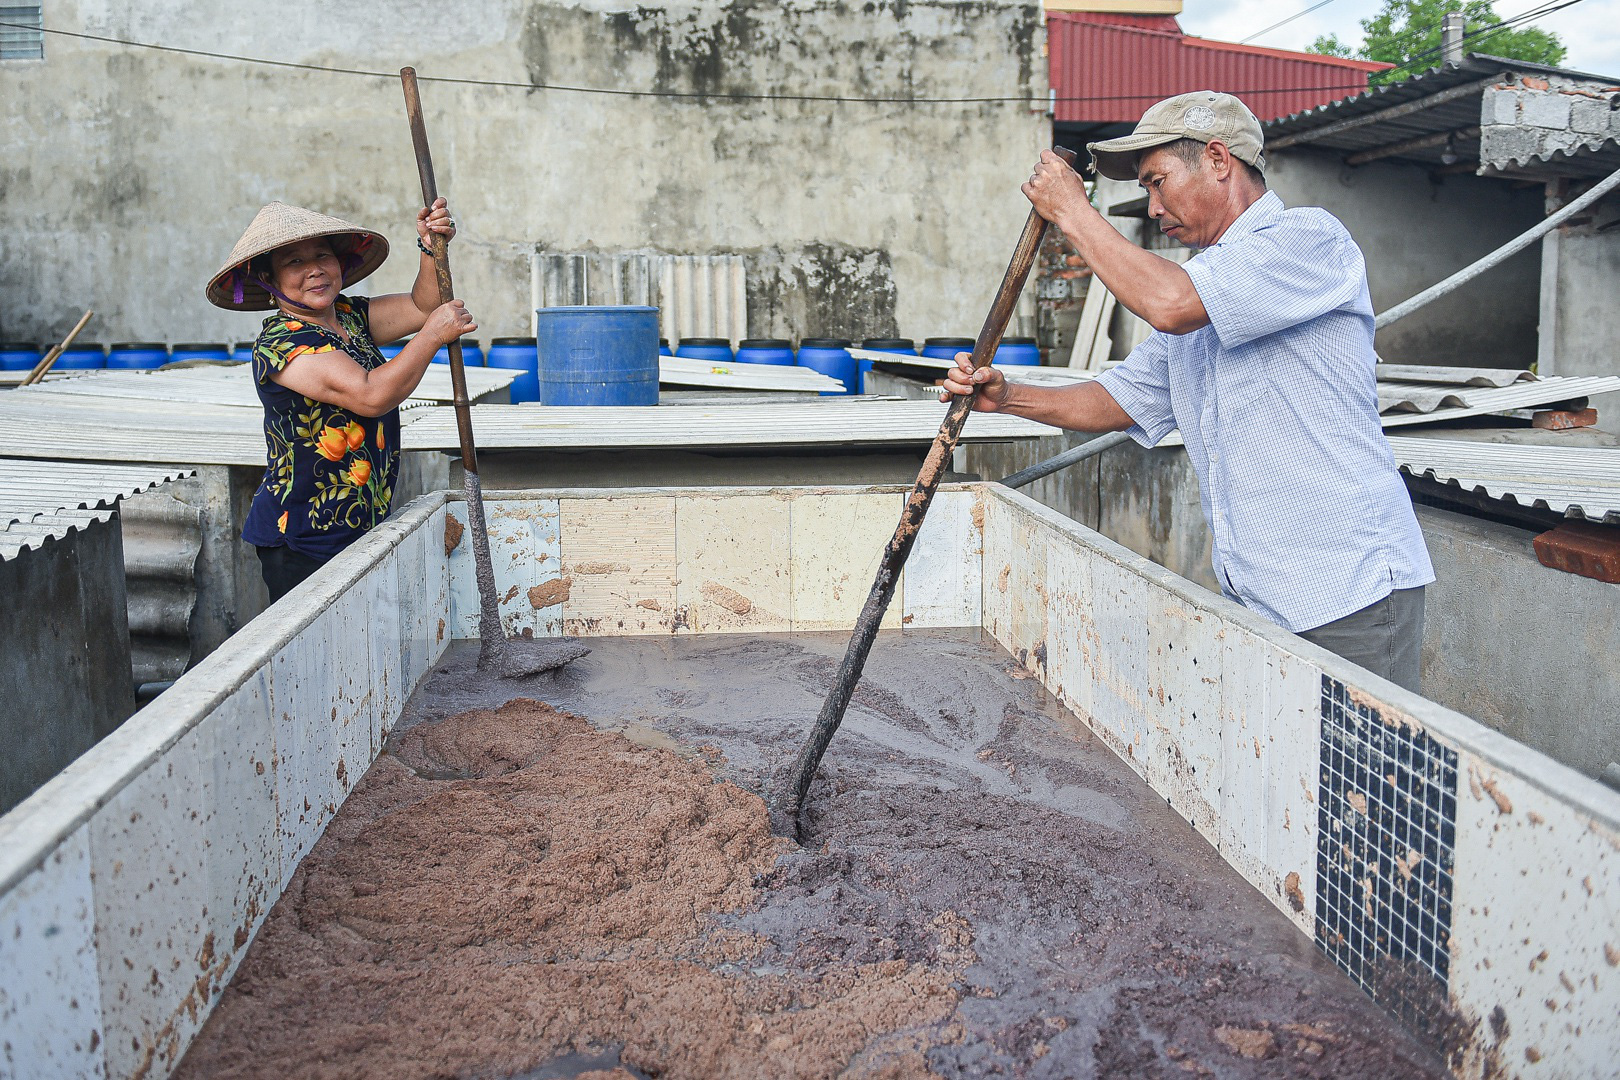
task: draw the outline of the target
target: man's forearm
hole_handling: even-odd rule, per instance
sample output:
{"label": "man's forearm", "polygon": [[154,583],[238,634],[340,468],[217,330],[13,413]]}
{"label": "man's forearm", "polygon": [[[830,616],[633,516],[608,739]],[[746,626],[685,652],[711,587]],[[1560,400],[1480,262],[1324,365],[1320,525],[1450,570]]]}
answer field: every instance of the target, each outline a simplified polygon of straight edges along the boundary
{"label": "man's forearm", "polygon": [[1089,382],[1073,386],[1057,388],[1008,383],[1008,393],[998,411],[1021,416],[1057,427],[1078,431],[1097,432],[1125,430],[1134,422],[1100,383]]}
{"label": "man's forearm", "polygon": [[1057,224],[1095,274],[1123,306],[1148,322],[1154,329],[1173,334],[1185,334],[1209,324],[1209,318],[1187,272],[1181,266],[1134,244],[1119,232],[1090,205],[1067,216]]}

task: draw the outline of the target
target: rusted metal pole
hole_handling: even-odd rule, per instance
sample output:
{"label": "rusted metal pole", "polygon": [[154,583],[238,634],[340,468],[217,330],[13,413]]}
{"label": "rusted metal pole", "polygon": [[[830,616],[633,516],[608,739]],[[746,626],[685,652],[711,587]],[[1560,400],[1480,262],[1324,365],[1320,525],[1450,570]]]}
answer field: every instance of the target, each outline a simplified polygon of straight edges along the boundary
{"label": "rusted metal pole", "polygon": [[[794,764],[776,816],[777,829],[799,835],[799,819],[808,788],[831,740],[840,725],[906,561],[973,404],[973,396],[954,396],[906,503],[896,529],[883,554],[871,591],[860,613],[842,663],[809,737]],[[1023,289],[1049,223],[1032,209],[972,352],[972,366],[976,370],[990,364]],[[1055,151],[1072,167],[1075,157],[1074,152],[1059,148]]]}

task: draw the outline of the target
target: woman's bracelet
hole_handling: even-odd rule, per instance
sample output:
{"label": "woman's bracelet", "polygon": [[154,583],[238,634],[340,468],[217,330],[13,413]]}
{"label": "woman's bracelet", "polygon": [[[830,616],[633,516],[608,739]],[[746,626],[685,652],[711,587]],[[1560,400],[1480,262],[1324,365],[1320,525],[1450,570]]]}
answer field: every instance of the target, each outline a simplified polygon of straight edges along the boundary
{"label": "woman's bracelet", "polygon": [[431,248],[424,243],[420,236],[417,238],[417,246],[421,253],[430,257],[433,255]]}

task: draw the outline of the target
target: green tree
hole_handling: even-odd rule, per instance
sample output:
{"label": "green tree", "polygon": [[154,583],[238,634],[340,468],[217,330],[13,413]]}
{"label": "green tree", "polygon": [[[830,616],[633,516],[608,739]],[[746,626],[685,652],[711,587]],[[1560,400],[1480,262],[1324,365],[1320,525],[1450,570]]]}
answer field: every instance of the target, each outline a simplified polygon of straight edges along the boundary
{"label": "green tree", "polygon": [[1466,33],[1477,36],[1465,39],[1463,50],[1550,65],[1560,64],[1567,50],[1555,34],[1530,25],[1493,31],[1488,28],[1502,21],[1488,0],[1387,0],[1381,12],[1360,22],[1365,38],[1359,47],[1352,48],[1333,35],[1320,36],[1309,50],[1324,55],[1358,58],[1396,64],[1396,69],[1372,76],[1372,84],[1403,80],[1439,64],[1443,18],[1449,12],[1461,11],[1467,21]]}

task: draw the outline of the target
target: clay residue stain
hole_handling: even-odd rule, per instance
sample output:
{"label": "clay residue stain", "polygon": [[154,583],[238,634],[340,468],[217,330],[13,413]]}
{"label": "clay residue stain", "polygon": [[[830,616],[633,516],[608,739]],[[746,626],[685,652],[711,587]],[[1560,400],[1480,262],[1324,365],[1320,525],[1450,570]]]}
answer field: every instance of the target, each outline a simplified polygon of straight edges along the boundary
{"label": "clay residue stain", "polygon": [[447,511],[445,520],[444,539],[445,555],[450,555],[459,545],[465,530],[463,524],[452,514]]}
{"label": "clay residue stain", "polygon": [[753,608],[753,602],[738,592],[716,582],[708,581],[702,585],[700,591],[705,598],[735,615],[742,616],[749,614]]}
{"label": "clay residue stain", "polygon": [[1229,1026],[1222,1026],[1215,1029],[1216,1039],[1230,1051],[1244,1058],[1253,1059],[1265,1059],[1275,1056],[1277,1049],[1275,1037],[1269,1031],[1262,1029],[1248,1029]]}
{"label": "clay residue stain", "polygon": [[658,600],[649,598],[637,601],[636,607],[657,612],[662,612],[662,606]]}
{"label": "clay residue stain", "polygon": [[858,1061],[861,1076],[929,1077],[921,1050],[961,1000],[955,989],[974,958],[966,920],[947,911],[914,931],[929,942],[929,960],[826,957],[813,946],[784,954],[760,932],[719,926],[714,919],[756,903],[763,879],[790,845],[770,834],[763,800],[715,777],[708,764],[642,746],[543,704],[521,699],[495,710],[477,710],[411,729],[379,760],[298,870],[181,1068],[178,1077],[512,1075],[573,1054],[620,1046],[619,1061],[646,1075],[675,1078],[838,1075]]}
{"label": "clay residue stain", "polygon": [[436,643],[442,643],[444,639],[446,626],[446,622],[443,618],[439,618],[437,626],[437,636]]}
{"label": "clay residue stain", "polygon": [[528,590],[528,598],[532,608],[539,609],[556,605],[568,600],[571,594],[572,576],[562,576],[543,583]]}
{"label": "clay residue stain", "polygon": [[1300,875],[1296,872],[1292,871],[1286,875],[1284,882],[1284,891],[1293,910],[1297,912],[1304,911],[1305,901]]}
{"label": "clay residue stain", "polygon": [[512,584],[502,598],[501,603],[506,604],[510,603],[517,595],[519,591],[519,585]]}
{"label": "clay residue stain", "polygon": [[1006,593],[1011,571],[1011,566],[1010,565],[1004,565],[997,578],[996,586],[999,592]]}
{"label": "clay residue stain", "polygon": [[630,571],[630,567],[628,563],[610,562],[587,562],[575,565],[572,569],[574,574],[589,576],[601,576]]}
{"label": "clay residue stain", "polygon": [[976,499],[971,510],[971,517],[972,525],[975,531],[982,533],[984,529],[985,513],[985,508],[982,500]]}

